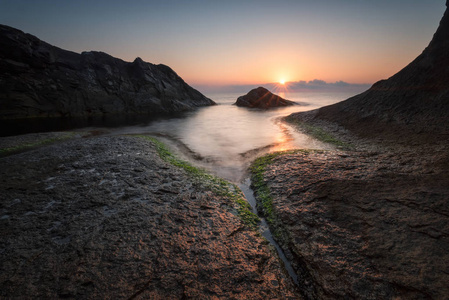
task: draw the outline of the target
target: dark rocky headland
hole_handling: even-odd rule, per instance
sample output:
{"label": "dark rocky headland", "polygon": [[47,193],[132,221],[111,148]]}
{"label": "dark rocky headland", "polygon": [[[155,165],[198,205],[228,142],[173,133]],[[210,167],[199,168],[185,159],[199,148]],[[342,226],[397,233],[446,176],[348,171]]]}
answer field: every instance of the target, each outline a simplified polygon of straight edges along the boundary
{"label": "dark rocky headland", "polygon": [[333,151],[296,151],[259,158],[253,166],[253,184],[257,191],[261,209],[267,216],[279,242],[285,249],[297,270],[307,297],[321,299],[449,299],[449,103],[449,13],[446,9],[438,29],[429,45],[420,56],[391,78],[378,82],[365,92],[342,102],[313,111],[291,115],[285,119],[318,138],[333,142],[340,149]]}
{"label": "dark rocky headland", "polygon": [[235,105],[243,107],[258,108],[265,109],[295,105],[298,103],[288,100],[284,99],[281,97],[272,93],[268,90],[262,87],[257,88],[253,89],[245,95],[239,97],[235,103]]}
{"label": "dark rocky headland", "polygon": [[151,115],[189,110],[203,106],[216,104],[187,84],[169,66],[148,63],[137,57],[131,64],[101,52],[84,52],[80,54],[55,47],[31,35],[4,25],[0,25],[0,120],[9,119],[59,117],[92,117],[108,115],[122,115],[145,114]]}

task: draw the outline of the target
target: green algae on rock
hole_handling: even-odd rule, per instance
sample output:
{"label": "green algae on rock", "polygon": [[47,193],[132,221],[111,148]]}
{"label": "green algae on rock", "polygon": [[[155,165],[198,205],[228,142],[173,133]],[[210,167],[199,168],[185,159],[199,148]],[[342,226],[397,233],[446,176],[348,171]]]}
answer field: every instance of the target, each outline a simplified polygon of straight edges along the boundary
{"label": "green algae on rock", "polygon": [[237,211],[244,223],[254,229],[260,221],[256,214],[251,212],[251,208],[248,202],[246,201],[242,192],[236,185],[216,176],[214,176],[199,168],[193,166],[185,161],[181,160],[171,153],[167,146],[155,138],[148,136],[139,136],[153,142],[160,157],[164,160],[175,166],[183,169],[187,172],[198,182],[202,184],[205,190],[209,190],[221,196],[224,196],[232,199],[236,206]]}

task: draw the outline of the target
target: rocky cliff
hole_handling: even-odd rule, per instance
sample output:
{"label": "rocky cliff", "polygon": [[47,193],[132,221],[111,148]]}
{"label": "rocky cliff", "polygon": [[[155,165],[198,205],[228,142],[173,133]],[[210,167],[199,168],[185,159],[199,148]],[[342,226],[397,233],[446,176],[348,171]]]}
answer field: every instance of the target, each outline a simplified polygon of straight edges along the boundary
{"label": "rocky cliff", "polygon": [[253,89],[245,95],[239,97],[234,105],[253,108],[259,108],[266,109],[276,107],[281,107],[295,105],[295,102],[284,99],[281,97],[272,93],[266,89],[262,87],[257,88]]}
{"label": "rocky cliff", "polygon": [[313,112],[312,118],[335,122],[360,135],[366,136],[383,134],[385,131],[402,129],[417,133],[445,134],[449,133],[449,80],[449,12],[446,11],[432,40],[426,49],[412,62],[399,72],[387,80],[382,80],[376,83],[366,92],[339,103],[325,107]]}
{"label": "rocky cliff", "polygon": [[202,106],[211,105],[215,103],[187,84],[169,66],[148,63],[137,57],[131,64],[101,52],[84,52],[80,54],[60,49],[21,31],[4,25],[0,25],[0,119],[8,119],[42,117],[78,116],[83,117],[110,114],[151,114],[168,113],[189,110]]}

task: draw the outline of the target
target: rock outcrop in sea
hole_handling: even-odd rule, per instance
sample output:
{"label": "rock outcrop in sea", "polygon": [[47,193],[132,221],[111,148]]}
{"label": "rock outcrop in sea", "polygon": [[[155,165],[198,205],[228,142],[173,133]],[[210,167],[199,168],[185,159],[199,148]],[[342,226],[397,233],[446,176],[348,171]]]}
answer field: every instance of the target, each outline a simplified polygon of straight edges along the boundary
{"label": "rock outcrop in sea", "polygon": [[148,63],[139,58],[130,63],[101,52],[84,52],[80,54],[55,47],[31,35],[7,26],[0,25],[0,119],[10,119],[44,117],[86,117],[110,114],[155,114],[176,112],[194,109],[201,106],[213,105],[215,103],[187,84],[169,66]]}
{"label": "rock outcrop in sea", "polygon": [[363,93],[333,105],[321,108],[313,112],[312,118],[336,123],[361,136],[370,136],[383,135],[394,126],[393,130],[397,132],[407,131],[407,133],[449,134],[449,12],[446,11],[432,40],[426,49],[418,57],[402,70],[387,80],[382,80],[374,84],[370,89]]}
{"label": "rock outcrop in sea", "polygon": [[269,108],[290,106],[296,104],[295,102],[281,98],[281,97],[272,93],[266,89],[262,87],[257,88],[253,89],[245,95],[239,97],[234,105],[245,107],[256,108],[268,109]]}

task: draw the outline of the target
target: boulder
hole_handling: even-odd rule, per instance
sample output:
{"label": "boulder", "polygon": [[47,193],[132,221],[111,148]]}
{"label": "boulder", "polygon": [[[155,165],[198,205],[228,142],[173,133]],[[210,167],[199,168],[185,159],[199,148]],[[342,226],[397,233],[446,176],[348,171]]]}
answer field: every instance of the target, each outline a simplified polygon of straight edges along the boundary
{"label": "boulder", "polygon": [[82,117],[103,116],[107,114],[149,114],[153,115],[190,110],[202,106],[213,105],[215,103],[187,84],[168,66],[150,64],[137,57],[133,62],[126,62],[102,52],[84,52],[80,54],[55,47],[31,35],[7,26],[0,25],[0,119],[11,119],[45,117]]}
{"label": "boulder", "polygon": [[266,109],[278,107],[282,107],[289,106],[297,104],[292,101],[284,99],[272,93],[263,87],[259,87],[252,90],[245,95],[238,98],[235,105],[245,107]]}

